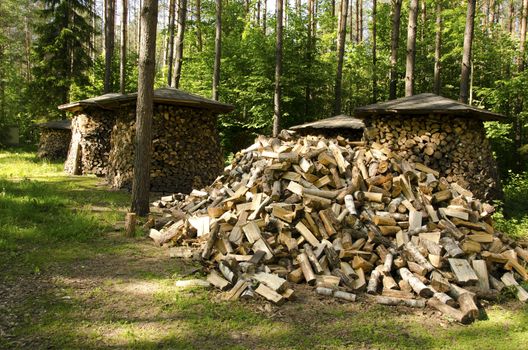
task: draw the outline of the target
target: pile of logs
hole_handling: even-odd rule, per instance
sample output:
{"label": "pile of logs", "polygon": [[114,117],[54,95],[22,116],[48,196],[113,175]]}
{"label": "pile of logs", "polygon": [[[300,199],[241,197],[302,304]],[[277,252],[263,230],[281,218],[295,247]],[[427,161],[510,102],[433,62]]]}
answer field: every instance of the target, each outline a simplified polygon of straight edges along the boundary
{"label": "pile of logs", "polygon": [[150,230],[150,237],[159,245],[170,246],[171,256],[183,258],[199,258],[211,269],[207,281],[225,292],[225,298],[230,300],[258,295],[278,305],[294,296],[294,284],[306,282],[319,294],[354,302],[358,296],[386,305],[429,306],[462,323],[468,323],[479,316],[479,299],[496,299],[500,291],[506,287],[513,289],[520,300],[528,301],[528,293],[518,283],[528,280],[528,273],[523,266],[528,260],[528,251],[493,228],[491,217],[494,208],[478,199],[470,192],[422,163],[407,161],[380,144],[374,143],[367,147],[362,143],[341,138],[327,139],[311,136],[295,138],[284,132],[280,139],[259,137],[252,146],[236,154],[234,161],[211,185],[201,190],[193,190],[188,196],[178,195],[164,196],[153,204],[153,210],[164,212],[168,221],[162,228]]}
{"label": "pile of logs", "polygon": [[40,134],[39,147],[37,155],[40,158],[46,158],[52,160],[65,160],[67,156],[68,150],[69,145],[71,140],[71,130],[67,129],[60,129],[42,128]]}
{"label": "pile of logs", "polygon": [[104,176],[107,172],[108,158],[110,150],[110,134],[115,122],[115,118],[113,113],[97,109],[89,109],[80,114],[76,115],[73,119],[71,125],[72,135],[67,158],[65,165],[65,171],[70,174],[77,175],[94,174],[98,176]]}
{"label": "pile of logs", "polygon": [[[223,156],[216,126],[217,118],[215,112],[203,109],[169,105],[157,104],[154,108],[152,135],[151,191],[160,192],[181,192],[188,193],[194,188],[200,188],[210,183],[223,171]],[[135,125],[135,106],[124,108],[118,118],[112,132],[108,174],[109,181],[115,188],[131,188],[133,178]]]}
{"label": "pile of logs", "polygon": [[439,171],[441,176],[445,177],[449,183],[456,182],[472,191],[479,198],[493,199],[500,196],[500,186],[498,182],[498,174],[489,143],[486,137],[482,121],[465,118],[454,118],[449,116],[431,115],[420,117],[373,117],[370,122],[371,127],[366,130],[366,135],[369,140],[385,146],[400,156],[412,162],[418,162]]}

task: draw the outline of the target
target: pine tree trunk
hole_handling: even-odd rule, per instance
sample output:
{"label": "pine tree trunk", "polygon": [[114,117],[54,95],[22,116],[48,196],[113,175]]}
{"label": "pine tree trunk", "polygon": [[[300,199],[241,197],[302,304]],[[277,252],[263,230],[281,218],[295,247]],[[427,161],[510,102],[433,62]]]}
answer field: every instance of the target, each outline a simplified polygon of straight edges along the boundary
{"label": "pine tree trunk", "polygon": [[173,71],[174,55],[174,43],[175,37],[174,39],[175,27],[175,16],[176,0],[170,0],[169,5],[169,33],[168,62],[167,66],[168,70],[167,81],[168,86],[172,86]]}
{"label": "pine tree trunk", "polygon": [[91,55],[92,64],[94,64],[96,56],[96,43],[97,37],[96,22],[97,18],[96,7],[96,1],[94,0],[92,3],[92,7],[91,11],[92,11],[91,17],[91,21],[93,29],[92,36],[91,34],[92,42]]}
{"label": "pine tree trunk", "polygon": [[126,74],[127,52],[127,40],[128,35],[127,31],[128,21],[128,0],[122,0],[121,37],[121,48],[120,71],[120,93],[124,94],[126,90]]}
{"label": "pine tree trunk", "polygon": [[523,0],[523,4],[520,25],[520,36],[519,34],[520,40],[519,48],[518,67],[518,71],[519,73],[524,71],[525,62],[526,40],[527,25],[528,9],[528,0]]}
{"label": "pine tree trunk", "polygon": [[[528,13],[528,0],[523,0],[522,6],[520,26],[520,42],[518,62],[518,74],[523,74],[525,67],[526,41]],[[515,118],[514,125],[514,143],[517,150],[523,145],[523,127],[521,117],[521,113],[523,109],[524,102],[522,97],[519,93],[515,101],[514,117]],[[522,168],[521,158],[519,155],[516,159],[516,167],[519,172]]]}
{"label": "pine tree trunk", "polygon": [[172,86],[179,89],[183,57],[184,39],[185,29],[187,10],[187,0],[179,0],[178,7],[178,14],[177,25],[178,29],[176,39],[175,65]]}
{"label": "pine tree trunk", "polygon": [[[29,83],[31,82],[31,59],[32,45],[31,41],[32,35],[28,16],[25,16],[25,54],[26,82]],[[92,52],[92,55],[94,50],[92,46],[91,50],[91,54]]]}
{"label": "pine tree trunk", "polygon": [[220,71],[222,43],[222,0],[216,0],[216,19],[215,42],[215,55],[213,76],[212,97],[215,101],[219,99]]}
{"label": "pine tree trunk", "polygon": [[354,28],[353,13],[354,3],[353,5],[353,0],[349,0],[349,8],[348,12],[349,24],[349,40],[352,44],[354,40]]}
{"label": "pine tree trunk", "polygon": [[[314,24],[313,26],[314,18],[313,14],[314,4],[314,0],[308,0],[307,8],[308,12],[307,40],[306,48],[306,52],[307,70],[310,71],[312,66],[313,50],[313,39],[314,35],[313,30]],[[304,113],[305,119],[309,114],[310,110],[309,109],[311,102],[311,84],[310,79],[306,79],[305,96],[305,109]]]}
{"label": "pine tree trunk", "polygon": [[360,14],[359,19],[359,42],[363,42],[363,0],[359,0],[360,2],[360,6],[359,10]]}
{"label": "pine tree trunk", "polygon": [[139,0],[139,9],[137,19],[138,23],[137,24],[137,54],[139,57],[141,38],[141,10],[143,7],[143,0]]}
{"label": "pine tree trunk", "polygon": [[283,37],[283,0],[276,0],[276,12],[277,16],[276,31],[276,47],[275,74],[274,106],[273,131],[273,136],[277,137],[280,131],[281,109],[281,87],[282,65]]}
{"label": "pine tree trunk", "polygon": [[436,23],[435,46],[435,53],[434,76],[434,93],[440,96],[441,92],[441,57],[442,35],[442,5],[439,0],[436,5]]}
{"label": "pine tree trunk", "polygon": [[262,0],[263,2],[262,22],[262,26],[264,35],[266,35],[267,27],[267,0]]}
{"label": "pine tree trunk", "polygon": [[376,24],[377,20],[377,0],[373,0],[372,7],[372,102],[376,104],[378,96],[377,85],[377,28]]}
{"label": "pine tree trunk", "polygon": [[360,40],[360,0],[356,0],[356,11],[355,15],[356,21],[356,44],[359,44]]}
{"label": "pine tree trunk", "polygon": [[464,103],[468,103],[469,93],[469,84],[471,69],[471,54],[473,38],[474,26],[475,11],[476,5],[476,0],[468,0],[466,23],[464,38],[463,53],[461,71],[460,94],[459,100]]}
{"label": "pine tree trunk", "polygon": [[508,24],[507,22],[508,27],[508,31],[513,38],[513,23],[515,15],[515,0],[510,0],[508,16]]}
{"label": "pine tree trunk", "polygon": [[105,68],[104,89],[104,93],[108,93],[111,92],[112,86],[112,66],[113,56],[115,45],[115,0],[106,0],[105,17]]}
{"label": "pine tree trunk", "polygon": [[138,92],[136,114],[136,142],[135,153],[134,174],[132,190],[132,212],[134,212],[139,216],[147,216],[149,209],[150,175],[151,153],[151,134],[153,114],[153,105],[155,66],[156,33],[158,6],[158,0],[144,0],[144,4],[141,10],[142,33],[141,35],[142,39],[140,47],[138,79]]}
{"label": "pine tree trunk", "polygon": [[400,27],[401,19],[400,21],[401,14],[402,0],[392,0],[392,19],[391,42],[390,69],[390,78],[389,95],[389,99],[396,99],[397,95],[397,86],[398,80],[397,63],[399,40]]}
{"label": "pine tree trunk", "polygon": [[202,52],[203,48],[202,30],[201,27],[201,0],[196,0],[196,26],[197,40],[198,52]]}
{"label": "pine tree trunk", "polygon": [[411,0],[410,4],[408,25],[407,36],[407,46],[406,65],[405,88],[405,96],[412,96],[414,93],[414,70],[415,66],[416,46],[417,15],[418,13],[418,0]]}
{"label": "pine tree trunk", "polygon": [[338,33],[337,50],[337,70],[336,75],[334,93],[335,91],[334,110],[334,115],[338,115],[341,114],[342,104],[342,83],[343,63],[344,59],[345,45],[347,22],[348,0],[341,0],[340,5],[340,12]]}

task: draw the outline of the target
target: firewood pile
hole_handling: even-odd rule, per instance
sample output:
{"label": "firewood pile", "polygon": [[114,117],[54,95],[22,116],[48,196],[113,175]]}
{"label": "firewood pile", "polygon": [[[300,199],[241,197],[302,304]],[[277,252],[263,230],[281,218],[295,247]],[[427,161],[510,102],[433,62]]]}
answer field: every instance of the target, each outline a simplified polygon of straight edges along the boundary
{"label": "firewood pile", "polygon": [[53,160],[65,160],[68,152],[68,148],[71,138],[71,130],[67,129],[56,129],[42,128],[41,130],[39,142],[39,147],[37,155],[40,158],[45,158]]}
{"label": "firewood pile", "polygon": [[515,290],[519,300],[528,301],[528,293],[518,283],[528,280],[528,274],[523,265],[528,261],[528,251],[493,228],[491,217],[494,208],[478,199],[456,182],[452,183],[424,164],[407,161],[377,142],[368,147],[339,137],[332,139],[310,136],[296,138],[284,132],[280,139],[259,137],[253,145],[236,154],[234,161],[209,187],[184,195],[165,196],[153,203],[153,210],[163,211],[168,221],[162,228],[150,230],[150,237],[159,245],[169,246],[172,257],[200,259],[210,270],[207,282],[223,291],[226,299],[249,298],[258,295],[278,305],[294,296],[294,284],[305,283],[313,287],[318,294],[348,301],[366,298],[385,305],[403,305],[422,308],[427,305],[462,323],[472,322],[479,314],[479,299],[494,300],[505,286]]}
{"label": "firewood pile", "polygon": [[494,199],[500,197],[500,186],[498,182],[498,174],[489,143],[486,137],[482,121],[473,119],[445,117],[438,115],[430,115],[421,117],[372,117],[371,126],[367,131],[368,138],[388,148],[398,155],[412,162],[418,162],[438,171],[449,182],[456,182],[470,190],[479,198]]}
{"label": "firewood pile", "polygon": [[87,174],[94,174],[100,176],[106,175],[110,148],[110,134],[115,121],[112,113],[94,109],[89,111],[88,115],[84,114],[77,115],[73,118],[71,126],[72,130],[72,137],[65,166],[65,171],[70,174],[74,175]]}
{"label": "firewood pile", "polygon": [[[216,113],[211,110],[161,104],[157,104],[154,108],[152,139],[151,190],[158,192],[184,192],[188,193],[194,188],[200,188],[212,182],[222,172],[223,164],[223,156],[216,126]],[[118,118],[112,132],[108,174],[109,181],[115,188],[131,188],[133,176],[135,137],[135,107],[124,109]]]}

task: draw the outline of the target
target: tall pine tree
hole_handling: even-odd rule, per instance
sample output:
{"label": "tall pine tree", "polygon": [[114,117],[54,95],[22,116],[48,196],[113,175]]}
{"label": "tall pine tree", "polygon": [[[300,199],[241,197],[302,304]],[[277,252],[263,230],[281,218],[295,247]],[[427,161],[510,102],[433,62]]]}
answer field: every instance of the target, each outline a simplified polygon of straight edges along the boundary
{"label": "tall pine tree", "polygon": [[91,21],[93,0],[45,0],[42,8],[39,13],[42,18],[42,24],[35,29],[38,36],[35,46],[36,63],[34,67],[34,80],[31,87],[33,100],[34,112],[38,113],[43,116],[57,114],[57,105],[68,101],[70,89],[73,83],[86,83],[86,72],[91,66],[90,49],[92,49],[91,36],[94,30]]}

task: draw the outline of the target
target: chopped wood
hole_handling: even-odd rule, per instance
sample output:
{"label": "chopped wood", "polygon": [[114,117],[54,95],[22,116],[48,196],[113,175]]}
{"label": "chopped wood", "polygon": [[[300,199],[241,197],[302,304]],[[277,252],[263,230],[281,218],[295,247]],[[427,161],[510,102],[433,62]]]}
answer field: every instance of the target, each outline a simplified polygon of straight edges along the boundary
{"label": "chopped wood", "polygon": [[[151,232],[152,239],[159,245],[180,247],[168,250],[174,256],[189,258],[200,255],[218,288],[226,289],[233,286],[226,296],[231,299],[251,297],[254,293],[252,283],[258,284],[257,293],[274,302],[289,300],[293,294],[285,282],[310,284],[332,289],[331,296],[337,298],[336,291],[350,290],[375,294],[382,293],[382,297],[410,300],[416,295],[435,298],[445,306],[456,306],[456,300],[465,293],[476,298],[495,297],[489,286],[499,289],[502,283],[491,275],[509,269],[525,278],[526,273],[519,259],[526,261],[527,252],[506,236],[494,230],[490,215],[494,209],[466,188],[458,176],[462,168],[455,168],[451,174],[438,170],[437,148],[442,140],[431,141],[432,135],[424,145],[434,162],[397,155],[387,145],[373,144],[358,146],[343,139],[329,139],[311,135],[307,136],[269,139],[261,137],[249,148],[235,154],[234,160],[214,182],[187,195],[177,194],[164,196],[153,204],[169,223]],[[474,284],[466,289],[459,287]],[[386,303],[403,303],[392,300]]]}
{"label": "chopped wood", "polygon": [[255,291],[255,292],[263,297],[268,300],[278,305],[283,304],[284,300],[283,296],[267,286],[265,284],[261,283]]}
{"label": "chopped wood", "polygon": [[463,285],[472,284],[478,281],[478,278],[474,271],[469,264],[468,260],[450,258],[448,260],[452,271],[455,275],[457,282]]}

